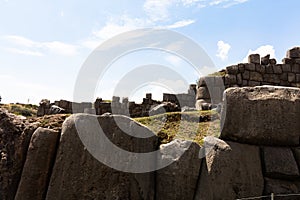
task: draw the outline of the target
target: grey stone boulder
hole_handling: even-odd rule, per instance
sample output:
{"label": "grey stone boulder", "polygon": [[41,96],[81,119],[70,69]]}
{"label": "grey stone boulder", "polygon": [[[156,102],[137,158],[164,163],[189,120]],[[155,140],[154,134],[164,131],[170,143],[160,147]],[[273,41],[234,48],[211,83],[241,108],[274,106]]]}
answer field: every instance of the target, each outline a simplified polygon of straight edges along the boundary
{"label": "grey stone boulder", "polygon": [[199,176],[199,172],[201,164],[201,159],[199,158],[199,154],[200,146],[197,144],[190,141],[175,140],[167,144],[161,145],[160,148],[159,161],[163,163],[164,162],[171,162],[172,164],[156,172],[156,200],[164,200],[166,199],[171,200],[181,199],[190,200],[194,200],[194,194],[196,189]]}
{"label": "grey stone boulder", "polygon": [[62,108],[55,105],[52,105],[49,110],[47,114],[51,115],[54,114],[60,114],[67,113],[64,111],[66,110]]}
{"label": "grey stone boulder", "polygon": [[99,116],[84,114],[76,114],[67,118],[63,125],[61,138],[46,198],[47,200],[58,199],[112,199],[127,200],[144,199],[149,200],[154,199],[155,177],[151,169],[155,168],[155,161],[158,154],[148,155],[147,153],[158,150],[158,138],[149,129],[127,117],[118,115],[104,116]]}
{"label": "grey stone boulder", "polygon": [[162,114],[168,112],[173,112],[180,111],[180,109],[176,104],[169,102],[164,102],[154,107],[149,111],[149,115],[151,116],[153,115]]}
{"label": "grey stone boulder", "polygon": [[227,144],[223,141],[216,139],[216,143],[210,140],[210,143],[215,145],[206,153],[206,159],[203,159],[199,184],[196,194],[195,199],[200,200],[230,199],[244,198],[246,197],[259,196],[263,195],[264,183],[261,165],[259,147],[248,145],[231,142],[227,142]]}
{"label": "grey stone boulder", "polygon": [[59,132],[49,129],[42,128],[38,128],[33,134],[31,138],[30,144],[27,152],[26,161],[23,168],[21,178],[15,198],[15,200],[33,199],[38,200],[43,200],[45,197],[47,191],[47,187],[50,177],[55,157],[56,150],[57,144],[59,137]]}
{"label": "grey stone boulder", "polygon": [[299,171],[296,160],[295,159],[292,151],[290,148],[274,147],[263,147],[263,154],[265,170],[265,173],[267,177],[275,178],[280,179],[294,179],[299,177]]}
{"label": "grey stone boulder", "polygon": [[7,110],[0,108],[0,200],[13,200],[15,196],[21,175],[23,166],[25,161],[27,150],[29,145],[30,139],[33,133],[37,128],[38,124],[27,124],[17,116],[7,112]]}
{"label": "grey stone boulder", "polygon": [[300,127],[300,88],[295,88],[271,86],[258,86],[256,87],[230,88],[225,91],[225,100],[222,112],[221,123],[222,127],[221,134],[221,138],[227,140],[237,141],[244,143],[259,145],[276,145],[280,146],[299,145]]}

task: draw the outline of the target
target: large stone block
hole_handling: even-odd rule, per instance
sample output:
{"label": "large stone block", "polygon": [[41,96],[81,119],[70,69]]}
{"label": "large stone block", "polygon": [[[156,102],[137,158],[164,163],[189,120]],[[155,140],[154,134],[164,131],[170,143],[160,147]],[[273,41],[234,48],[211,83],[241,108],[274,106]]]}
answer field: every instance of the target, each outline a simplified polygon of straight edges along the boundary
{"label": "large stone block", "polygon": [[298,64],[294,64],[291,66],[292,72],[296,73],[300,73],[300,65]]}
{"label": "large stone block", "polygon": [[[143,154],[142,160],[137,159],[136,154],[128,154],[125,152],[145,153],[154,151],[158,149],[158,139],[149,129],[124,116],[113,115],[99,116],[79,114],[70,116],[64,123],[62,129],[62,133],[55,163],[49,185],[46,199],[50,200],[55,199],[120,199],[124,200],[147,199],[151,200],[155,198],[154,190],[155,186],[155,177],[153,172],[143,173],[129,173],[130,169],[138,172],[142,169],[147,171],[154,167],[157,154],[146,156],[149,154]],[[83,142],[88,145],[89,148],[83,145]],[[91,156],[90,152],[94,153]],[[101,162],[96,159],[97,157]]]}
{"label": "large stone block", "polygon": [[230,88],[226,90],[224,95],[225,99],[224,108],[222,111],[221,123],[223,127],[221,131],[221,138],[236,141],[252,144],[275,145],[299,145],[300,127],[300,88],[294,88],[270,86],[260,86],[252,88],[248,87],[242,88]]}
{"label": "large stone block", "polygon": [[248,56],[248,62],[251,63],[256,64],[260,64],[260,55],[258,54],[252,54]]}
{"label": "large stone block", "polygon": [[197,90],[196,100],[197,99],[210,99],[210,95],[209,91],[207,87],[199,87]]}
{"label": "large stone block", "polygon": [[265,187],[264,194],[266,195],[270,195],[271,193],[278,194],[282,194],[282,195],[286,194],[290,196],[286,196],[276,197],[273,199],[280,200],[299,200],[299,196],[297,195],[292,196],[291,194],[296,194],[300,192],[300,182],[298,181],[293,181],[281,180],[275,179],[265,178]]}
{"label": "large stone block", "polygon": [[14,199],[21,176],[22,170],[26,157],[27,150],[30,142],[30,139],[33,133],[37,128],[37,124],[26,125],[21,118],[15,115],[8,113],[5,109],[0,108],[0,200],[12,200]]}
{"label": "large stone block", "polygon": [[280,75],[274,74],[265,74],[264,77],[264,82],[268,82],[273,84],[276,83],[280,83]]}
{"label": "large stone block", "polygon": [[280,179],[291,179],[299,177],[299,172],[297,164],[292,151],[290,148],[274,147],[263,147],[263,154],[265,170],[265,173],[267,177],[275,178]]}
{"label": "large stone block", "polygon": [[50,129],[38,128],[33,134],[30,143],[29,147],[27,152],[26,161],[24,165],[21,178],[16,195],[15,200],[19,200],[30,199],[40,200],[44,199],[47,191],[47,187],[50,177],[55,157],[56,149],[59,136],[59,133]]}
{"label": "large stone block", "polygon": [[225,143],[221,140],[211,143],[214,144],[206,156],[206,160],[203,159],[202,168],[198,188],[194,199],[201,200],[230,199],[234,199],[255,196],[261,196],[264,188],[264,183],[261,165],[259,147],[231,142]]}
{"label": "large stone block", "polygon": [[235,75],[239,73],[239,69],[237,65],[232,65],[234,66],[230,66],[226,67],[226,72],[227,74],[231,74]]}
{"label": "large stone block", "polygon": [[[194,199],[194,195],[197,185],[200,169],[201,164],[201,160],[199,157],[200,146],[197,144],[189,141],[175,140],[170,143],[162,145],[161,144],[159,158],[162,162],[172,162],[172,164],[167,167],[157,171],[156,174],[156,200],[164,200],[168,199],[173,200],[179,199],[192,200]],[[183,155],[180,157],[181,153]]]}
{"label": "large stone block", "polygon": [[259,82],[263,81],[263,77],[262,74],[261,74],[257,72],[250,72],[250,79],[251,81],[255,81]]}
{"label": "large stone block", "polygon": [[289,58],[300,58],[300,47],[295,47],[287,51],[286,57]]}

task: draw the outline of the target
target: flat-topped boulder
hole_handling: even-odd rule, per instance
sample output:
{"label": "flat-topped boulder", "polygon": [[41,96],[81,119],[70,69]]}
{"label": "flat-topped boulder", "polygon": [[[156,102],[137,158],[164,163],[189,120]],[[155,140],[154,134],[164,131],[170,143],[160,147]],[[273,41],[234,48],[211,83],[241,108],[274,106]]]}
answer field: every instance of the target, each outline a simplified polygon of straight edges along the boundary
{"label": "flat-topped boulder", "polygon": [[298,88],[271,86],[258,86],[256,87],[232,88],[227,89],[224,94],[225,102],[222,112],[222,118],[221,122],[223,126],[221,133],[221,138],[223,139],[245,143],[259,145],[274,145],[283,146],[287,145],[294,146],[299,145],[300,129],[300,89]]}
{"label": "flat-topped boulder", "polygon": [[[47,193],[46,199],[50,200],[55,199],[115,199],[134,200],[143,199],[148,200],[155,199],[155,177],[153,172],[144,173],[129,173],[130,169],[134,171],[139,172],[138,167],[147,171],[147,167],[152,163],[155,164],[156,154],[152,156],[147,156],[147,152],[152,152],[158,149],[158,138],[147,128],[127,117],[119,115],[111,115],[99,116],[84,114],[77,114],[67,118],[63,125],[59,146]],[[143,153],[145,161],[139,161],[135,153]],[[133,152],[130,154],[125,152]]]}

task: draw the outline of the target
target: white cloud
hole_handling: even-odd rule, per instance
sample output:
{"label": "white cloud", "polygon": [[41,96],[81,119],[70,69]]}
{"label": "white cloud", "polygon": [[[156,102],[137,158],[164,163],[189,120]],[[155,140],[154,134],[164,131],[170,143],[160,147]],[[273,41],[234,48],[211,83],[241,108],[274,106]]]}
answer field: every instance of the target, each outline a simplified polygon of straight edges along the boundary
{"label": "white cloud", "polygon": [[182,62],[182,58],[181,58],[178,56],[173,55],[169,55],[165,57],[165,60],[171,64],[175,66],[179,66]]}
{"label": "white cloud", "polygon": [[235,5],[244,3],[248,1],[249,0],[210,0],[208,3],[209,6],[216,6],[220,5],[224,8],[227,8]]}
{"label": "white cloud", "polygon": [[243,60],[243,62],[248,62],[248,56],[251,54],[260,54],[261,57],[265,56],[269,53],[271,58],[275,58],[275,50],[273,46],[271,45],[264,45],[262,46],[261,46],[255,50],[251,50],[251,49],[249,50],[247,55]]}
{"label": "white cloud", "polygon": [[189,20],[191,19],[177,21],[169,25],[160,26],[156,23],[148,19],[134,18],[130,18],[128,15],[124,15],[118,18],[112,19],[111,19],[100,29],[92,32],[92,33],[90,37],[82,41],[81,44],[85,47],[92,49],[94,49],[106,40],[112,37],[122,33],[140,28],[152,27],[168,29],[172,29],[179,28],[190,25],[196,22],[194,21],[196,20]]}
{"label": "white cloud", "polygon": [[228,54],[231,47],[228,43],[226,43],[223,41],[218,41],[217,46],[218,46],[218,50],[216,56],[220,58],[220,59],[224,61],[225,60],[228,58]]}
{"label": "white cloud", "polygon": [[180,20],[182,21],[178,21],[173,24],[165,26],[165,28],[172,29],[184,27],[192,24],[195,23],[195,20]]}
{"label": "white cloud", "polygon": [[176,0],[146,0],[146,2],[144,4],[144,10],[152,21],[156,22],[157,21],[164,21],[168,19],[170,14],[169,12],[169,8],[172,4],[176,2]]}
{"label": "white cloud", "polygon": [[78,54],[78,46],[64,43],[62,42],[57,41],[47,42],[39,42],[31,40],[22,36],[14,35],[10,35],[6,36],[1,37],[15,47],[10,47],[5,49],[12,53],[27,55],[36,56],[41,56],[47,53],[51,53],[59,55],[68,56],[73,56]]}
{"label": "white cloud", "polygon": [[15,48],[6,48],[7,51],[15,54],[27,55],[32,56],[42,56],[44,55],[40,52],[33,51],[27,50],[23,50]]}

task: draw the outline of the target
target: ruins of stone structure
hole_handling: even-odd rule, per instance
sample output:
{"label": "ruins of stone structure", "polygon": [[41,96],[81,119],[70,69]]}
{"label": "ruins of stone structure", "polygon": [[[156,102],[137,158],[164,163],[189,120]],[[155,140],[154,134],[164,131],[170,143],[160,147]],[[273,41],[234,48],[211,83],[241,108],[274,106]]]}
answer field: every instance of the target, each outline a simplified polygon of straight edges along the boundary
{"label": "ruins of stone structure", "polygon": [[[1,110],[0,126],[6,123],[10,124],[5,132],[1,132],[1,141],[5,141],[6,145],[1,144],[1,174],[0,196],[2,200],[15,199],[126,199],[130,200],[151,199],[176,199],[199,200],[232,199],[263,196],[271,193],[280,194],[287,194],[300,193],[300,123],[300,88],[269,86],[257,86],[259,87],[230,88],[225,91],[225,106],[222,111],[221,119],[223,126],[220,138],[207,137],[202,147],[189,141],[175,140],[170,143],[159,146],[157,138],[150,130],[127,117],[119,115],[111,115],[99,116],[84,114],[72,115],[64,122],[61,133],[55,131],[34,126],[30,129],[22,130],[26,127],[20,122],[14,125],[15,117]],[[175,161],[170,165],[155,172],[133,174],[115,170],[97,161],[83,145],[77,133],[74,121],[79,121],[83,127],[91,127],[93,119],[98,121],[109,139],[120,148],[133,152],[149,152],[158,150],[156,156],[149,160],[144,165],[154,164],[159,162]],[[114,118],[122,124],[127,124],[126,132],[117,125]],[[146,133],[154,136],[146,138],[138,138],[134,136]],[[7,134],[10,130],[16,130],[9,139]],[[185,152],[179,159],[178,152]],[[109,159],[112,155],[103,153]],[[125,159],[135,159],[127,156]],[[122,163],[123,159],[116,161]]]}
{"label": "ruins of stone structure", "polygon": [[58,114],[51,112],[51,108],[56,105],[64,111],[60,113],[70,113],[68,114],[77,113],[87,113],[101,115],[105,113],[121,114],[132,117],[140,117],[149,116],[149,111],[154,107],[164,102],[168,102],[175,103],[179,108],[186,107],[195,107],[196,88],[196,84],[191,84],[189,90],[188,88],[188,93],[176,94],[163,94],[163,102],[152,99],[152,94],[148,92],[140,105],[132,101],[129,101],[128,98],[122,98],[122,102],[120,98],[121,97],[113,96],[111,102],[103,101],[102,98],[97,98],[94,103],[76,103],[64,100],[56,101],[52,103],[48,100],[41,100],[37,115],[41,116],[53,114]]}
{"label": "ruins of stone structure", "polygon": [[[300,88],[296,87],[268,86],[258,86],[254,87],[231,87],[226,89],[224,93],[224,104],[221,115],[221,128],[220,138],[207,137],[203,146],[185,140],[175,140],[167,144],[159,145],[158,139],[149,129],[122,115],[110,115],[98,116],[86,114],[71,115],[64,123],[61,133],[50,129],[38,128],[38,124],[26,124],[18,117],[0,108],[0,199],[6,200],[17,199],[27,200],[36,199],[115,199],[134,200],[175,199],[198,200],[233,199],[255,197],[272,194],[300,194]],[[149,164],[155,165],[159,162],[175,161],[170,165],[154,172],[142,173],[130,173],[115,170],[96,160],[82,143],[77,132],[75,121],[82,123],[83,130],[88,130],[93,120],[98,121],[108,138],[120,148],[133,152],[143,153],[157,150],[156,156],[141,163],[145,168]],[[294,69],[300,57],[300,49],[296,48],[289,51],[285,62],[291,63],[281,65],[291,66],[291,70],[287,75],[292,74],[299,75]],[[212,77],[204,81],[208,86],[212,83],[218,85],[222,79]],[[277,66],[274,61],[265,56],[261,61],[268,66]],[[129,126],[124,130],[118,127],[114,119]],[[258,62],[258,56],[253,54],[250,58],[251,62]],[[135,159],[135,156],[121,158],[120,162]],[[146,133],[152,137],[136,138],[135,136]],[[104,151],[105,160],[109,160],[113,156]],[[296,81],[288,81],[291,86],[298,86]],[[121,103],[119,98],[114,97],[114,103]],[[291,196],[285,199],[299,199],[298,196]],[[148,94],[144,101],[148,101],[152,98]],[[203,86],[204,82],[199,82],[198,89]],[[178,152],[186,152],[179,158]]]}
{"label": "ruins of stone structure", "polygon": [[248,59],[248,63],[242,63],[235,65],[226,67],[226,70],[221,70],[218,75],[213,75],[200,78],[197,84],[197,99],[199,104],[204,103],[202,102],[217,104],[223,101],[222,100],[224,90],[230,87],[239,87],[267,85],[285,86],[292,87],[300,87],[300,49],[298,46],[287,51],[286,58],[283,59],[283,64],[278,64],[274,58],[270,59],[268,55],[264,57],[260,58],[260,55],[258,54],[249,55]]}

